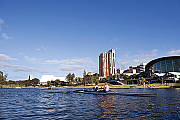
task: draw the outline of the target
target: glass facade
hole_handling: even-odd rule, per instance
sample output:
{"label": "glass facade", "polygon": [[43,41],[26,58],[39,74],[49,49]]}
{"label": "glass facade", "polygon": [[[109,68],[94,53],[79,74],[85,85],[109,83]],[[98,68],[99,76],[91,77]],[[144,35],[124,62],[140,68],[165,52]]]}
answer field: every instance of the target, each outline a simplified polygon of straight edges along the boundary
{"label": "glass facade", "polygon": [[170,60],[163,60],[158,62],[153,65],[153,72],[165,73],[170,72],[180,72],[180,59],[172,59]]}

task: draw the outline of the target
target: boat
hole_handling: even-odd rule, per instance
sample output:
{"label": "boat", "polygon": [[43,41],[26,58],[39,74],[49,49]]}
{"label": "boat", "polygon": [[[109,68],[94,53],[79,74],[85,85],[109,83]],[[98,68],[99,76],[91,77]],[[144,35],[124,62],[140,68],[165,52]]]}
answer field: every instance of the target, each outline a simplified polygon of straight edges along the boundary
{"label": "boat", "polygon": [[122,93],[111,91],[106,92],[102,91],[98,91],[84,90],[78,90],[74,91],[71,92],[75,93],[82,93],[86,94],[101,95],[118,95],[127,96],[131,96],[146,97],[153,97],[157,96],[157,94],[145,93]]}

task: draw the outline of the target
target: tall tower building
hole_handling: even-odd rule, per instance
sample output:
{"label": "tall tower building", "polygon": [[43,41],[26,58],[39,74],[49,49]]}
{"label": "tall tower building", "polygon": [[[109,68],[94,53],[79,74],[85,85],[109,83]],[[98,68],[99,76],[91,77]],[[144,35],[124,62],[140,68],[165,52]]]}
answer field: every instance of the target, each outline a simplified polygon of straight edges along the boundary
{"label": "tall tower building", "polygon": [[114,75],[115,75],[116,71],[116,58],[115,51],[116,50],[112,49],[108,51],[108,65],[109,77],[110,77]]}
{"label": "tall tower building", "polygon": [[105,52],[104,52],[100,54],[99,57],[99,76],[104,78],[108,78],[106,77],[109,76],[108,67],[108,54]]}
{"label": "tall tower building", "polygon": [[113,49],[109,50],[108,52],[104,52],[99,55],[99,76],[105,78],[109,78],[107,77],[111,78],[114,74],[115,76],[116,70],[116,59],[115,50]]}

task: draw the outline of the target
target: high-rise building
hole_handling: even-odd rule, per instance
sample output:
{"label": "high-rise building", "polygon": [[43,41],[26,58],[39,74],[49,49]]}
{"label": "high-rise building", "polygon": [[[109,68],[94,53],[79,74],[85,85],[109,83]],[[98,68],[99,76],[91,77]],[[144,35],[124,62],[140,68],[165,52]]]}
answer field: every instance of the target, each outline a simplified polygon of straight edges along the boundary
{"label": "high-rise building", "polygon": [[104,52],[99,55],[99,76],[104,78],[108,78],[108,77],[110,78],[114,75],[116,74],[116,59],[115,50],[113,49],[109,50],[108,52]]}
{"label": "high-rise building", "polygon": [[105,78],[107,78],[109,72],[108,71],[108,54],[105,52],[104,52],[100,54],[99,57],[99,76]]}

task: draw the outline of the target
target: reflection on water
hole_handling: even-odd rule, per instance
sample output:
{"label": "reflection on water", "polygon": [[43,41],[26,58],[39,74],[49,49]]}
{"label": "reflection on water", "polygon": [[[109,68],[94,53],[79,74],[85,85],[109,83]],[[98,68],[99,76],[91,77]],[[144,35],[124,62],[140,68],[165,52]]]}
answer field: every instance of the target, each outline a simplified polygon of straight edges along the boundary
{"label": "reflection on water", "polygon": [[11,120],[18,119],[34,119],[32,120],[43,119],[76,119],[80,120],[89,119],[89,120],[96,119],[147,119],[180,119],[180,89],[115,89],[121,93],[155,93],[158,95],[155,97],[138,97],[132,96],[110,95],[98,95],[78,93],[66,93],[66,91],[71,91],[76,89],[57,89],[53,90],[31,89],[0,89],[0,119],[6,119]]}
{"label": "reflection on water", "polygon": [[115,96],[109,96],[105,95],[101,97],[99,98],[101,98],[100,101],[99,105],[102,109],[104,111],[100,114],[103,114],[99,117],[105,119],[106,118],[113,119],[117,119],[121,118],[119,114],[119,112],[117,108],[116,110],[115,101]]}

